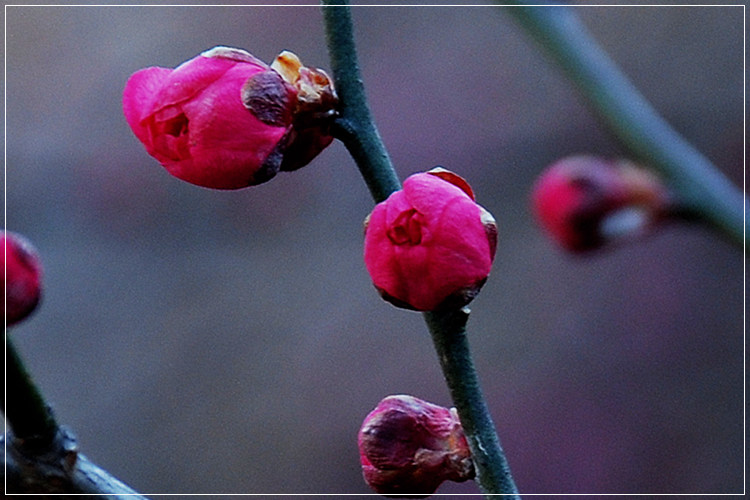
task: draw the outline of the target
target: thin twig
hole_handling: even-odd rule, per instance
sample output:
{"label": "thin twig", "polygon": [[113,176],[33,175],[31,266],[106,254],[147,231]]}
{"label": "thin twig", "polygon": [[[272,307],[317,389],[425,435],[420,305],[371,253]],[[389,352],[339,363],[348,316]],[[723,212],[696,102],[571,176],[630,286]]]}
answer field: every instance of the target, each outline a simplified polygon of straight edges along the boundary
{"label": "thin twig", "polygon": [[340,115],[333,125],[333,133],[347,148],[360,170],[376,202],[383,201],[393,192],[401,188],[400,183],[376,127],[368,106],[360,73],[356,49],[354,42],[352,22],[347,2],[338,0],[323,1],[323,12],[326,28],[326,34],[334,80],[340,101],[339,106]]}
{"label": "thin twig", "polygon": [[[512,498],[517,498],[517,491],[481,389],[468,347],[465,326],[469,314],[464,309],[440,313],[428,313],[424,315],[435,345],[444,375],[469,443],[476,468],[479,487],[487,496],[507,494]],[[358,166],[376,202],[386,199],[388,195],[400,188],[400,183],[376,129],[368,107],[358,66],[350,10],[346,1],[323,0],[323,12],[334,81],[341,100],[340,115],[333,130],[334,135],[343,142]]]}
{"label": "thin twig", "polygon": [[477,474],[477,481],[482,491],[487,494],[502,494],[511,499],[521,498],[511,474],[509,465],[499,440],[482,392],[470,352],[466,329],[469,313],[467,309],[428,312],[424,315],[432,336],[445,378],[470,446]]}

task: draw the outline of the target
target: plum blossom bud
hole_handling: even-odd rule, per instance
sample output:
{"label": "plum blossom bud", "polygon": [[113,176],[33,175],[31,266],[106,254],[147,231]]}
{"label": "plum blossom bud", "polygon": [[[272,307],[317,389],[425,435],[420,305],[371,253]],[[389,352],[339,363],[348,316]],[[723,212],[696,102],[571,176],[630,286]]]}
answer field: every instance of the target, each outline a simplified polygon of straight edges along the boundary
{"label": "plum blossom bud", "polygon": [[446,480],[461,482],[474,478],[475,473],[470,450],[455,409],[449,409],[406,395],[392,395],[383,399],[365,419],[359,432],[358,439],[360,459],[365,480],[374,491],[385,496],[395,495],[419,498],[429,496]]}
{"label": "plum blossom bud", "polygon": [[5,293],[4,312],[6,326],[12,325],[26,318],[37,306],[41,297],[42,266],[35,248],[23,237],[13,232],[3,231],[3,242],[5,261],[4,286]]}
{"label": "plum blossom bud", "polygon": [[581,155],[564,158],[549,166],[535,183],[532,193],[532,205],[536,218],[545,230],[564,248],[573,252],[582,252],[595,249],[615,240],[640,236],[653,226],[666,212],[669,202],[668,192],[659,179],[648,171],[627,160],[608,160],[592,156]]}
{"label": "plum blossom bud", "polygon": [[366,221],[364,253],[365,264],[375,287],[385,299],[397,306],[422,311],[428,311],[446,307],[462,307],[471,301],[485,282],[489,274],[496,249],[497,231],[495,221],[488,211],[476,203],[469,184],[456,174],[441,168],[436,168],[428,172],[415,174],[406,179],[402,190],[396,191],[376,206]]}
{"label": "plum blossom bud", "polygon": [[323,71],[304,67],[292,53],[285,53],[278,57],[298,62],[297,75],[287,72],[290,82],[275,69],[240,49],[219,46],[209,50],[175,68],[149,67],[134,73],[126,84],[123,95],[123,111],[127,121],[136,136],[144,145],[148,153],[156,159],[175,177],[200,186],[219,189],[235,189],[262,183],[274,177],[279,170],[293,170],[304,166],[333,140],[327,130],[330,119],[335,113],[336,95],[331,82]]}

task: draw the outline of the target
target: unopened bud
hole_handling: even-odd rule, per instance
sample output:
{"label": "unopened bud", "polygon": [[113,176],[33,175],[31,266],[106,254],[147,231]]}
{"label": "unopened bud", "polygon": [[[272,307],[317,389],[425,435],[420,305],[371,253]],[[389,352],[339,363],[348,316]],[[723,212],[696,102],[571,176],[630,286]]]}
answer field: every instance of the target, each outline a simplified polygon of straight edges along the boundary
{"label": "unopened bud", "polygon": [[[133,74],[126,84],[123,95],[123,110],[127,121],[136,136],[144,145],[148,153],[158,160],[172,175],[193,184],[218,189],[236,189],[265,182],[275,176],[279,170],[294,170],[308,163],[334,139],[328,132],[331,117],[335,115],[336,95],[332,84],[324,72],[300,65],[296,68],[284,67],[283,74],[241,49],[219,46],[204,52],[175,68],[152,67],[143,69]],[[285,59],[296,59],[292,53],[285,53]]]}
{"label": "unopened bud", "polygon": [[12,325],[26,318],[37,306],[41,297],[41,289],[42,267],[36,250],[27,239],[13,232],[3,231],[3,242],[5,261],[4,288],[5,292],[4,311],[6,326]]}
{"label": "unopened bud", "polygon": [[535,183],[532,194],[532,203],[535,216],[543,228],[565,249],[575,252],[581,252],[598,248],[613,241],[640,236],[646,232],[663,216],[668,203],[667,191],[659,179],[650,172],[627,160],[608,160],[592,156],[573,156],[557,161],[546,169]]}
{"label": "unopened bud", "polygon": [[424,311],[448,307],[462,307],[473,299],[485,282],[489,274],[497,245],[497,226],[491,214],[475,202],[473,192],[465,180],[448,170],[437,168],[428,172],[415,174],[406,179],[402,189],[391,194],[388,199],[378,204],[366,220],[364,258],[366,266],[376,288],[386,300],[400,307]]}
{"label": "unopened bud", "polygon": [[473,478],[475,474],[474,467],[467,441],[455,410],[438,406],[408,395],[395,395],[384,398],[365,419],[359,432],[358,440],[363,476],[370,487],[379,494],[406,496],[417,498],[432,495],[441,483],[447,480],[462,482]]}

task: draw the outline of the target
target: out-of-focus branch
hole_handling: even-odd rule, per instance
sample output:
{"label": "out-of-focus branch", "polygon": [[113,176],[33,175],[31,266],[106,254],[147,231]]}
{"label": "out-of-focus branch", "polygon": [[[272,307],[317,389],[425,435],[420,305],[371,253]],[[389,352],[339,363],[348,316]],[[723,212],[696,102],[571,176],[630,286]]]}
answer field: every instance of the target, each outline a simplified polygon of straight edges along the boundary
{"label": "out-of-focus branch", "polygon": [[746,199],[741,190],[733,185],[712,163],[681,136],[662,118],[591,36],[571,7],[560,5],[530,6],[527,0],[507,0],[499,2],[508,6],[504,11],[515,17],[559,65],[574,82],[593,107],[636,158],[664,175],[672,188],[681,212],[707,223],[741,246],[744,246]]}
{"label": "out-of-focus branch", "polygon": [[52,412],[28,373],[12,342],[6,332],[6,391],[3,410],[11,431],[0,438],[6,451],[3,456],[3,477],[7,494],[35,493],[58,494],[84,494],[110,498],[145,498],[77,452],[76,440],[71,433],[58,425]]}
{"label": "out-of-focus branch", "polygon": [[44,453],[37,449],[30,453],[11,432],[8,436],[0,436],[0,445],[5,445],[7,440],[7,452],[3,458],[3,479],[6,485],[8,494],[80,494],[91,495],[97,498],[120,499],[147,499],[142,496],[76,451],[75,441],[67,432],[62,431],[59,436]]}

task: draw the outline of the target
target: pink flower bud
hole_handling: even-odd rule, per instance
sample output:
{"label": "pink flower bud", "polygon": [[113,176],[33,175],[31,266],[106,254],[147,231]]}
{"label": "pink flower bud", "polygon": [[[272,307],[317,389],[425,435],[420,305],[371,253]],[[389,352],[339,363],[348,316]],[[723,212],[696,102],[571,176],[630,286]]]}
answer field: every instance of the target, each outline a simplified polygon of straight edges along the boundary
{"label": "pink flower bud", "polygon": [[558,161],[546,169],[535,184],[532,194],[533,211],[539,222],[563,248],[577,253],[598,248],[611,241],[641,235],[658,221],[664,213],[668,203],[668,194],[661,182],[649,172],[626,160],[607,160],[591,156],[572,156]]}
{"label": "pink flower bud", "polygon": [[13,232],[3,231],[3,242],[5,261],[4,288],[5,292],[4,311],[6,326],[12,325],[26,318],[37,306],[41,297],[41,287],[42,267],[35,248],[23,237]]}
{"label": "pink flower bud", "polygon": [[331,83],[322,71],[300,66],[298,73],[311,73],[316,76],[315,85],[307,85],[302,91],[300,79],[288,82],[275,70],[243,50],[225,47],[216,47],[172,69],[159,67],[145,68],[133,74],[126,84],[123,95],[123,111],[128,123],[149,154],[156,158],[173,176],[200,186],[221,189],[235,189],[266,182],[281,169],[291,170],[305,165],[333,140],[327,132],[328,120],[334,113],[336,97]]}
{"label": "pink flower bud", "polygon": [[474,478],[475,472],[468,444],[455,410],[435,405],[408,395],[394,395],[384,398],[364,420],[358,436],[360,459],[365,480],[375,492],[385,495],[403,495],[413,497],[425,497],[433,493],[444,480],[461,482]]}
{"label": "pink flower bud", "polygon": [[423,311],[435,310],[444,307],[462,307],[472,300],[488,277],[496,249],[497,231],[494,219],[485,209],[476,203],[469,184],[457,175],[442,168],[437,168],[425,173],[418,173],[407,178],[402,189],[390,195],[388,199],[378,204],[366,221],[364,256],[365,263],[374,285],[385,299],[397,306]]}

